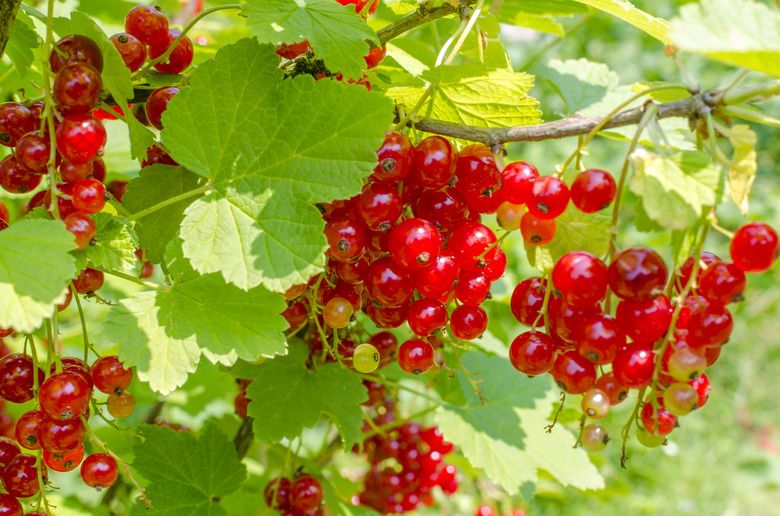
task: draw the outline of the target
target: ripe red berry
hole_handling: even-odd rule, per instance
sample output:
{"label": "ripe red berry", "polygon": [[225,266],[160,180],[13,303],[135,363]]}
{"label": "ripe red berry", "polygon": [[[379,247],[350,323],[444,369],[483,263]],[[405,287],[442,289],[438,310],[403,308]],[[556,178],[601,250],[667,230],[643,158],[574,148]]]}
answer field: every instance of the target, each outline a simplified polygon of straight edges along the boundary
{"label": "ripe red berry", "polygon": [[364,252],[366,245],[366,233],[362,226],[355,220],[347,217],[330,220],[326,225],[324,232],[329,246],[327,252],[328,256],[332,259],[339,262],[350,262],[360,257]]}
{"label": "ripe red berry", "polygon": [[80,471],[82,479],[88,486],[93,487],[100,491],[111,486],[116,480],[118,476],[118,468],[115,459],[109,455],[104,453],[95,453],[86,457],[82,462]]}
{"label": "ripe red berry", "polygon": [[24,448],[31,450],[36,450],[41,448],[39,436],[39,429],[43,420],[45,419],[45,413],[39,410],[32,410],[20,416],[16,423],[14,433],[17,443]]}
{"label": "ripe red berry", "polygon": [[443,190],[439,190],[427,189],[422,191],[417,201],[415,215],[433,223],[442,234],[447,234],[465,220],[468,214],[469,210],[465,197],[455,188],[449,187]]}
{"label": "ripe red berry", "polygon": [[527,162],[519,161],[510,163],[505,167],[502,173],[502,188],[506,201],[519,205],[525,204],[531,197],[534,181],[539,177],[539,173],[535,166]]}
{"label": "ripe red berry", "polygon": [[[693,269],[695,256],[691,256],[680,266],[678,279],[675,283],[676,292],[681,292],[689,282]],[[701,254],[699,265],[696,278],[696,286],[700,285],[700,280],[703,273],[712,265],[721,262],[721,259],[715,254],[704,251]]]}
{"label": "ripe red berry", "polygon": [[396,328],[402,325],[406,320],[409,304],[404,303],[397,307],[384,307],[377,303],[368,300],[365,307],[365,312],[369,317],[379,328],[388,329]]}
{"label": "ripe red berry", "polygon": [[50,157],[50,139],[39,131],[33,131],[23,136],[18,142],[14,154],[18,162],[28,168],[33,172],[46,173],[46,167]]}
{"label": "ripe red berry", "polygon": [[77,163],[83,163],[91,160],[106,143],[106,130],[101,122],[89,114],[72,114],[65,117],[56,130],[56,141],[59,152],[65,159]]}
{"label": "ripe red berry", "polygon": [[630,388],[641,388],[649,384],[652,378],[655,362],[655,354],[653,351],[652,346],[648,344],[636,343],[625,348],[619,352],[613,362],[613,372],[618,382]]}
{"label": "ripe red berry", "polygon": [[33,115],[28,109],[20,104],[12,102],[0,103],[0,144],[9,147],[15,147],[20,139],[26,134],[35,129],[36,127]]}
{"label": "ripe red berry", "polygon": [[497,281],[505,274],[507,263],[507,258],[505,253],[499,248],[496,253],[494,259],[489,262],[483,270],[491,282]]}
{"label": "ripe red berry", "polygon": [[304,474],[299,477],[292,483],[290,496],[292,509],[296,512],[302,514],[308,513],[316,509],[321,503],[324,497],[324,492],[320,481],[309,475]]}
{"label": "ripe red berry", "polygon": [[487,330],[488,322],[488,317],[484,309],[478,306],[462,305],[454,310],[450,317],[450,329],[454,337],[460,340],[467,341],[473,340],[481,336]]}
{"label": "ripe red berry", "polygon": [[747,281],[744,272],[733,263],[720,262],[712,265],[702,274],[699,286],[698,293],[709,301],[724,304],[741,301],[743,298],[743,294]]}
{"label": "ripe red berry", "polygon": [[422,337],[426,337],[442,329],[446,326],[449,317],[445,306],[438,300],[427,298],[422,298],[413,302],[409,307],[407,315],[407,321],[411,330],[417,335]]}
{"label": "ripe red berry", "polygon": [[[640,415],[641,421],[645,429],[655,435],[664,436],[669,434],[677,426],[677,417],[671,414],[667,409],[661,406],[656,410],[649,398],[645,402]],[[661,404],[661,399],[659,398],[657,403]]]}
{"label": "ripe red berry", "polygon": [[466,305],[478,306],[484,302],[490,295],[491,282],[483,270],[478,269],[462,271],[460,274],[454,291],[458,301]]}
{"label": "ripe red berry", "polygon": [[71,63],[86,63],[94,68],[101,74],[103,70],[103,56],[99,46],[96,42],[89,38],[81,35],[69,35],[59,40],[55,45],[56,49],[52,50],[49,56],[49,62],[52,72],[59,73],[64,66]]}
{"label": "ripe red berry", "polygon": [[19,446],[13,439],[4,436],[0,436],[0,471],[2,471],[12,459],[21,453]]}
{"label": "ripe red berry", "polygon": [[667,279],[667,268],[661,257],[654,250],[644,247],[632,247],[618,254],[609,267],[608,273],[609,285],[613,292],[622,299],[631,300],[645,300],[656,296],[662,293]]}
{"label": "ripe red berry", "polygon": [[66,370],[48,377],[40,387],[38,397],[41,408],[49,417],[55,420],[67,420],[76,418],[85,413],[89,405],[91,390],[89,385],[82,376],[74,372]]}
{"label": "ripe red berry", "polygon": [[455,176],[457,181],[454,186],[465,195],[471,195],[490,197],[500,186],[501,174],[496,165],[495,160],[489,148],[481,144],[473,144],[462,149],[457,158]]}
{"label": "ripe red berry", "polygon": [[483,268],[495,257],[497,250],[495,234],[488,227],[476,222],[465,222],[453,231],[448,239],[447,246],[458,264],[463,270],[472,270],[478,268]]}
{"label": "ripe red berry", "polygon": [[[142,168],[156,164],[162,164],[166,165],[177,166],[178,164],[171,156],[157,145],[156,144],[151,146],[147,149],[147,157],[141,164]],[[345,210],[343,215],[347,214],[349,210]]]}
{"label": "ripe red berry", "polygon": [[573,204],[581,211],[585,213],[595,213],[604,209],[610,205],[615,198],[617,191],[616,183],[613,177],[605,171],[597,169],[590,169],[579,173],[572,183],[571,188],[571,199]]}
{"label": "ripe red berry", "polygon": [[0,496],[0,515],[5,516],[21,516],[23,515],[28,516],[34,513],[24,513],[24,509],[20,501],[15,497],[9,494],[3,493]]}
{"label": "ripe red berry", "polygon": [[130,9],[125,19],[125,28],[126,32],[134,36],[146,45],[153,45],[167,42],[168,34],[168,21],[164,14],[158,9],[144,5],[139,5]]}
{"label": "ripe red berry", "polygon": [[[194,50],[192,42],[186,34],[176,45],[166,60],[157,63],[153,66],[158,72],[169,74],[177,74],[186,70],[192,62]],[[164,42],[153,44],[149,46],[149,56],[150,60],[154,60],[163,55],[181,34],[181,30],[169,28],[167,38]]]}
{"label": "ripe red berry", "polygon": [[109,38],[119,52],[127,68],[132,72],[138,71],[145,62],[147,54],[146,47],[139,39],[132,35],[127,33],[118,33]]}
{"label": "ripe red berry", "polygon": [[539,317],[543,304],[546,289],[541,278],[535,277],[524,280],[517,285],[514,290],[510,302],[510,307],[513,314],[520,323],[526,326],[531,327],[538,318],[540,326],[544,324],[544,317]]}
{"label": "ripe red berry", "polygon": [[18,162],[14,154],[10,154],[3,159],[0,163],[0,186],[8,192],[18,194],[26,193],[37,188],[41,181],[42,175],[36,173]]}
{"label": "ripe red berry", "polygon": [[87,268],[82,270],[78,277],[73,280],[73,285],[77,293],[82,294],[87,294],[95,292],[103,285],[104,277],[104,273],[95,269]]}
{"label": "ripe red berry", "polygon": [[105,204],[105,186],[101,182],[91,178],[85,178],[74,184],[72,194],[72,201],[73,205],[79,212],[89,214],[100,212]]}
{"label": "ripe red berry", "polygon": [[130,385],[133,376],[132,369],[124,367],[122,363],[117,356],[104,356],[94,362],[90,368],[95,387],[100,391],[107,394],[121,395],[124,390]]}
{"label": "ripe red berry", "polygon": [[767,224],[760,222],[749,222],[738,229],[735,233],[730,244],[730,253],[733,263],[745,272],[753,273],[762,272],[770,268],[776,259],[780,250],[777,233]]}
{"label": "ripe red berry", "polygon": [[566,254],[557,261],[552,271],[552,280],[554,287],[560,291],[567,305],[575,308],[591,306],[601,301],[606,296],[607,282],[607,266],[599,259],[590,253],[583,251],[574,251]]}
{"label": "ripe red berry", "polygon": [[600,376],[595,383],[596,388],[606,393],[609,398],[611,406],[618,404],[627,398],[629,389],[618,381],[611,371]]}
{"label": "ripe red berry", "polygon": [[414,288],[414,274],[400,267],[390,257],[384,257],[376,260],[369,266],[364,283],[365,289],[369,298],[375,300],[385,307],[397,307],[405,303],[412,295]]}
{"label": "ripe red berry", "polygon": [[540,176],[534,180],[531,191],[531,194],[526,202],[529,210],[536,217],[542,219],[553,219],[558,217],[565,211],[570,199],[570,193],[568,188],[563,181],[554,176]]}
{"label": "ripe red berry", "polygon": [[398,340],[392,333],[385,331],[381,331],[371,336],[368,342],[374,346],[380,354],[380,368],[385,367],[395,361],[398,347]]}
{"label": "ripe red berry", "polygon": [[[15,403],[24,403],[34,398],[33,390],[34,384],[33,369],[33,361],[29,356],[17,353],[13,353],[5,356],[0,359],[0,397],[8,401]],[[39,367],[38,372],[39,385],[44,382],[45,374]]]}
{"label": "ripe red berry", "polygon": [[79,250],[84,249],[91,244],[97,230],[96,225],[90,216],[79,212],[74,212],[65,217],[64,222],[67,230],[73,234],[76,246]]}
{"label": "ripe red berry", "polygon": [[148,121],[157,129],[160,130],[164,127],[161,120],[162,115],[166,111],[168,104],[173,97],[179,92],[179,88],[172,86],[166,86],[156,90],[148,97],[145,108]]}
{"label": "ripe red berry", "polygon": [[[29,454],[20,454],[13,458],[0,475],[2,478],[2,484],[8,494],[17,498],[26,498],[34,495],[38,493],[40,489],[38,474],[38,469],[36,466],[37,458]],[[45,484],[47,476],[45,466],[41,465],[41,473]]]}
{"label": "ripe red berry", "polygon": [[87,63],[72,63],[64,66],[55,79],[52,89],[53,96],[60,108],[69,113],[87,113],[99,103],[101,91],[103,85],[100,73]]}
{"label": "ripe red berry", "polygon": [[565,392],[571,394],[581,394],[585,392],[594,385],[596,378],[595,364],[575,351],[567,351],[559,354],[555,360],[551,372],[559,388]]}
{"label": "ripe red berry", "polygon": [[415,338],[405,341],[398,350],[397,358],[399,365],[405,372],[417,375],[424,373],[431,369],[434,363],[434,350],[430,343],[424,340]]}
{"label": "ripe red berry", "polygon": [[691,311],[688,320],[687,328],[688,332],[687,341],[690,346],[694,348],[716,346],[721,345],[728,341],[733,327],[733,321],[730,312],[722,305],[718,303],[710,303],[705,305],[700,305]]}
{"label": "ripe red berry", "polygon": [[520,229],[523,239],[528,243],[535,246],[542,246],[547,244],[552,241],[556,233],[556,224],[555,220],[549,219],[541,219],[536,217],[529,211],[524,214],[520,223]]}
{"label": "ripe red berry", "polygon": [[585,316],[575,325],[574,339],[576,343],[578,353],[597,364],[607,364],[614,360],[618,352],[626,343],[626,338],[616,319],[606,314],[590,314]]}
{"label": "ripe red berry", "polygon": [[45,463],[48,468],[58,472],[67,472],[73,470],[81,464],[85,453],[83,445],[79,445],[75,450],[68,453],[53,453],[46,451],[43,452],[43,458]]}
{"label": "ripe red berry", "polygon": [[40,425],[38,436],[42,447],[47,452],[61,454],[69,453],[76,450],[84,440],[85,430],[84,424],[80,418],[76,418],[68,420],[56,420],[45,416]]}
{"label": "ripe red berry", "polygon": [[673,316],[673,308],[668,298],[664,294],[652,299],[637,301],[628,301],[624,300],[619,302],[616,311],[616,317],[620,326],[627,336],[634,341],[652,343],[663,337],[668,331]]}
{"label": "ripe red berry", "polygon": [[452,291],[454,285],[460,273],[460,268],[449,250],[442,250],[433,263],[428,267],[420,271],[415,274],[415,287],[419,293],[426,297],[439,298],[445,294]]}
{"label": "ripe red berry", "polygon": [[370,230],[387,232],[402,214],[403,204],[397,189],[385,184],[375,183],[369,183],[363,187],[361,194],[356,197],[354,203],[355,214]]}
{"label": "ripe red berry", "polygon": [[448,140],[440,136],[430,136],[421,141],[414,149],[413,169],[419,184],[426,188],[440,188],[448,184],[454,176],[456,165],[456,153]]}
{"label": "ripe red berry", "polygon": [[565,302],[562,298],[552,297],[549,302],[547,317],[549,317],[549,327],[552,333],[551,337],[557,336],[565,345],[569,349],[574,349],[575,339],[574,332],[578,323],[587,315],[601,312],[599,305],[593,305],[579,308],[573,307]]}
{"label": "ripe red berry", "polygon": [[388,245],[391,257],[395,263],[404,268],[414,272],[422,270],[433,264],[439,254],[441,238],[439,232],[432,223],[420,218],[409,218],[399,224],[391,231]]}
{"label": "ripe red berry", "polygon": [[281,511],[291,510],[291,490],[292,484],[288,478],[284,477],[276,477],[269,481],[264,490],[264,502],[271,508]]}
{"label": "ripe red berry", "polygon": [[547,334],[536,331],[530,331],[521,334],[515,338],[510,346],[509,355],[510,361],[517,370],[522,373],[533,376],[542,374],[550,370],[553,366],[555,359],[557,349],[552,340]]}
{"label": "ripe red berry", "polygon": [[489,194],[481,194],[470,192],[463,192],[470,214],[492,214],[497,212],[501,205],[505,203],[505,199],[503,195],[503,190],[497,186],[491,190]]}
{"label": "ripe red berry", "polygon": [[380,64],[384,59],[386,57],[387,49],[385,45],[375,48],[370,50],[367,56],[363,56],[366,63],[366,69],[370,69],[374,68]]}
{"label": "ripe red berry", "polygon": [[689,382],[688,382],[696,391],[698,395],[697,407],[700,408],[705,405],[709,398],[712,389],[710,381],[706,374],[702,374],[697,378]]}
{"label": "ripe red berry", "polygon": [[384,183],[394,183],[403,179],[411,172],[414,155],[414,147],[408,137],[402,133],[395,131],[387,131],[383,143],[377,152],[378,165],[374,169],[374,173],[370,176],[373,181]]}
{"label": "ripe red berry", "polygon": [[285,59],[292,60],[308,51],[312,48],[308,38],[302,41],[293,43],[281,43],[277,48],[275,52],[276,54]]}

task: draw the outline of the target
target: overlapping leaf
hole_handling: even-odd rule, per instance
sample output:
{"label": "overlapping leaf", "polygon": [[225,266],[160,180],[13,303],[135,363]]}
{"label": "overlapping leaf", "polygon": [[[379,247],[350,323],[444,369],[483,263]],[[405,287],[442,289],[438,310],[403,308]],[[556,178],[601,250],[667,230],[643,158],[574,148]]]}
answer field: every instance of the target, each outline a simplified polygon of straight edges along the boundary
{"label": "overlapping leaf", "polygon": [[274,44],[299,42],[308,39],[317,57],[323,59],[331,71],[340,72],[347,77],[358,77],[366,66],[362,57],[368,53],[369,47],[364,40],[378,41],[375,34],[361,17],[357,15],[353,5],[344,6],[331,0],[308,0],[304,2],[296,0],[249,0],[243,8],[243,12],[247,17],[247,23],[251,31],[261,42]]}
{"label": "overlapping leaf", "polygon": [[359,376],[335,363],[324,365],[311,372],[305,365],[309,350],[304,346],[291,346],[289,355],[254,366],[245,365],[238,374],[243,378],[256,380],[247,387],[247,397],[252,400],[248,407],[248,414],[255,418],[254,429],[257,439],[264,441],[278,441],[284,438],[291,439],[299,435],[304,428],[311,428],[318,422],[323,414],[327,414],[339,429],[346,450],[360,441],[360,433],[363,417],[360,403],[366,400],[366,391]]}
{"label": "overlapping leaf", "polygon": [[66,230],[63,224],[55,221],[38,219],[20,221],[0,232],[0,327],[13,328],[21,332],[31,332],[40,326],[44,318],[52,316],[55,305],[64,301],[67,282],[76,274],[74,257],[68,252],[75,248],[73,235]]}
{"label": "overlapping leaf", "polygon": [[178,163],[210,179],[216,191],[194,202],[186,210],[180,234],[184,240],[184,253],[200,273],[218,272],[228,281],[246,290],[261,284],[279,292],[306,279],[324,266],[323,252],[326,247],[321,216],[311,203],[349,197],[360,191],[361,179],[375,167],[376,151],[392,118],[392,103],[382,95],[368,93],[365,88],[303,77],[283,81],[272,46],[258,44],[255,40],[245,39],[221,49],[213,60],[204,63],[192,75],[189,86],[174,97],[163,117],[162,140]]}
{"label": "overlapping leaf", "polygon": [[124,218],[105,213],[97,213],[92,216],[97,228],[95,245],[90,245],[85,249],[76,253],[77,259],[86,259],[94,266],[104,269],[115,270],[126,273],[135,272],[137,261],[135,250],[138,246],[137,237],[130,222]]}
{"label": "overlapping leaf", "polygon": [[170,256],[180,255],[169,264],[169,271],[175,282],[171,287],[151,292],[143,291],[123,300],[109,312],[104,325],[104,334],[109,341],[121,344],[119,355],[127,365],[136,365],[140,380],[148,381],[153,390],[166,394],[185,382],[188,374],[195,371],[202,351],[212,361],[230,365],[238,358],[254,360],[262,356],[268,357],[285,352],[285,338],[282,332],[287,325],[280,313],[285,309],[283,298],[259,286],[246,292],[226,282],[217,274],[199,275],[193,271],[178,249],[173,249]]}
{"label": "overlapping leaf", "polygon": [[219,504],[219,499],[238,490],[247,476],[246,468],[237,457],[235,447],[224,433],[215,424],[210,423],[197,435],[188,431],[176,431],[166,426],[144,425],[139,430],[145,439],[134,444],[135,458],[132,465],[150,483],[146,487],[146,495],[152,502],[152,509],[147,509],[141,502],[131,509],[131,515],[204,516],[220,516],[228,514]]}
{"label": "overlapping leaf", "polygon": [[762,3],[751,0],[704,0],[681,7],[679,17],[672,20],[671,38],[675,45],[684,50],[700,54],[716,60],[744,67],[774,75],[780,76],[780,12]]}
{"label": "overlapping leaf", "polygon": [[630,2],[626,0],[576,0],[576,1],[608,13],[622,20],[627,22],[659,40],[664,43],[669,43],[669,22],[663,19],[655,17],[637,8]]}
{"label": "overlapping leaf", "polygon": [[490,357],[478,352],[469,352],[462,357],[466,370],[479,373],[481,394],[484,399],[484,407],[471,384],[460,370],[457,376],[469,403],[462,407],[442,406],[436,412],[435,419],[446,439],[458,446],[472,466],[483,470],[488,478],[498,483],[510,494],[516,494],[523,483],[537,481],[539,468],[546,470],[564,485],[570,485],[583,489],[599,489],[604,487],[603,480],[585,452],[571,447],[576,437],[557,424],[549,434],[545,430],[550,407],[556,396],[549,381],[538,378],[531,379],[518,373],[506,359],[496,356]]}

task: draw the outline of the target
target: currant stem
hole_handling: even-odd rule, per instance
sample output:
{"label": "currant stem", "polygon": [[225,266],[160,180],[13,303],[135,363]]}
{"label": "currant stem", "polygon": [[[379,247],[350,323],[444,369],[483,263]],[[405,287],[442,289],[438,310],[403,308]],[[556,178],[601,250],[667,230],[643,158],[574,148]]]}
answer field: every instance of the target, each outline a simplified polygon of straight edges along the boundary
{"label": "currant stem", "polygon": [[549,425],[545,426],[546,433],[551,433],[556,424],[557,424],[558,418],[562,411],[566,400],[566,391],[561,391],[560,403],[553,420]]}
{"label": "currant stem", "polygon": [[134,221],[142,218],[162,209],[179,202],[211,191],[213,188],[209,182],[200,187],[173,197],[138,212],[128,215],[127,218],[130,221]]}
{"label": "currant stem", "polygon": [[459,29],[460,33],[459,38],[446,60],[444,62],[445,66],[452,64],[455,58],[462,47],[467,37],[476,23],[484,5],[484,0],[479,0],[465,25],[461,24],[462,30]]}
{"label": "currant stem", "polygon": [[243,5],[241,4],[227,4],[208,9],[202,12],[197,16],[184,28],[176,39],[162,55],[157,58],[152,60],[141,70],[132,76],[132,80],[137,80],[142,78],[155,65],[160,62],[164,62],[171,54],[176,46],[201,19],[208,15],[221,10],[234,9],[242,9]]}
{"label": "currant stem", "polygon": [[468,381],[474,389],[481,402],[481,406],[485,408],[485,400],[482,395],[481,390],[478,386],[476,382],[471,378],[471,374],[467,371],[455,346],[452,346],[453,353],[454,353],[457,359],[461,369],[465,375]]}
{"label": "currant stem", "polygon": [[639,411],[642,405],[642,401],[647,387],[644,387],[639,391],[637,401],[630,417],[626,424],[625,424],[621,430],[622,447],[621,468],[626,469],[625,463],[627,459],[626,444],[630,436],[629,432],[634,420],[638,417]]}
{"label": "currant stem", "polygon": [[78,293],[76,293],[75,288],[71,280],[71,287],[77,306],[81,323],[82,328],[82,332],[84,339],[84,361],[85,365],[89,363],[88,361],[89,355],[89,351],[92,347],[89,341],[85,317]]}
{"label": "currant stem", "polygon": [[118,271],[108,270],[103,271],[107,274],[121,278],[159,291],[167,291],[168,288],[144,280]]}
{"label": "currant stem", "polygon": [[575,449],[581,444],[581,440],[584,430],[584,428],[586,420],[586,416],[584,413],[580,419],[579,430],[579,431],[578,435],[573,446]]}
{"label": "currant stem", "polygon": [[45,99],[44,104],[44,109],[42,115],[42,124],[46,124],[48,128],[50,150],[49,159],[47,166],[51,201],[49,205],[48,209],[54,220],[60,220],[59,210],[57,204],[57,193],[56,189],[57,181],[56,161],[57,151],[54,117],[55,105],[51,88],[51,74],[48,60],[54,46],[53,26],[54,10],[54,6],[55,0],[48,0],[48,6],[46,24],[46,38],[44,46],[43,78]]}
{"label": "currant stem", "polygon": [[422,95],[411,111],[404,116],[401,120],[394,128],[395,131],[399,131],[405,127],[410,121],[417,114],[433,91],[437,85],[436,83],[431,83]]}
{"label": "currant stem", "polygon": [[407,417],[399,419],[389,423],[379,426],[372,422],[368,422],[375,429],[362,434],[363,441],[364,440],[378,434],[384,435],[386,431],[410,421],[418,421],[418,420],[436,409],[438,407],[433,406],[428,408]]}

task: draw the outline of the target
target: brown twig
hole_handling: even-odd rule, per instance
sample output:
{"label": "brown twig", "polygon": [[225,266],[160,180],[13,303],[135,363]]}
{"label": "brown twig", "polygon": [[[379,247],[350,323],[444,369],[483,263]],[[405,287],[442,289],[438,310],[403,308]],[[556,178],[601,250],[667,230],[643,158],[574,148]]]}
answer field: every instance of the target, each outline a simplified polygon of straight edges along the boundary
{"label": "brown twig", "polygon": [[381,29],[377,32],[377,36],[382,45],[395,38],[419,26],[437,19],[446,16],[462,11],[462,9],[475,4],[478,0],[461,0],[458,9],[446,2],[440,6],[432,9],[427,3],[423,4],[416,10],[405,17]]}
{"label": "brown twig", "polygon": [[10,32],[15,23],[17,12],[21,4],[21,0],[0,0],[0,58],[4,53],[4,51],[10,36]]}

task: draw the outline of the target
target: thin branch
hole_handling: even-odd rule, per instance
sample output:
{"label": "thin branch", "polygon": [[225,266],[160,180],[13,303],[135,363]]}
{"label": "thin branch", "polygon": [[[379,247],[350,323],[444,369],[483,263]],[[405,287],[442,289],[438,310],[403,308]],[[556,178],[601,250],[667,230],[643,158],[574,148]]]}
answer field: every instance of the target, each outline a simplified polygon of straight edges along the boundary
{"label": "thin branch", "polygon": [[447,3],[435,8],[428,7],[428,4],[423,4],[416,10],[405,17],[381,29],[376,33],[382,45],[395,38],[419,26],[445,16],[457,13],[466,7],[476,4],[478,0],[460,0],[460,8],[455,8],[451,4]]}
{"label": "thin branch", "polygon": [[17,12],[21,4],[21,0],[0,0],[0,58],[4,53],[5,48],[10,36],[10,32],[15,23]]}

